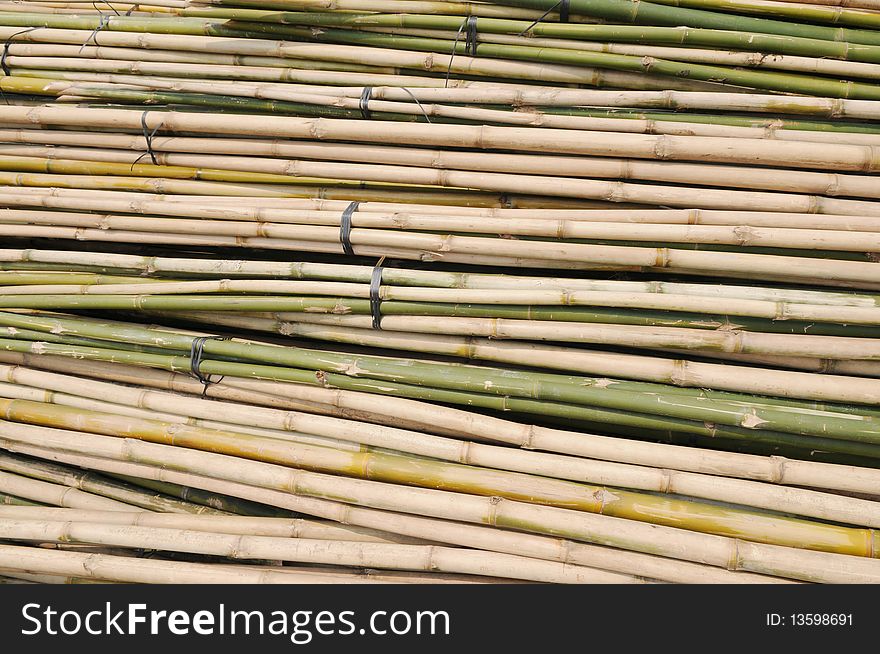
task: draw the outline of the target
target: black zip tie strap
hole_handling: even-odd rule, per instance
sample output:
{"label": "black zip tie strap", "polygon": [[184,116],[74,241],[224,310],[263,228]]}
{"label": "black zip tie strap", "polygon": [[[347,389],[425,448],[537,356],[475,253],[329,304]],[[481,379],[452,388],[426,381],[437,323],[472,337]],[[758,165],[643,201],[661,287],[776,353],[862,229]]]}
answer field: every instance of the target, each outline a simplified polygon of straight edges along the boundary
{"label": "black zip tie strap", "polygon": [[381,303],[380,290],[382,282],[383,270],[382,264],[384,260],[384,256],[372,270],[369,294],[370,302],[370,310],[372,318],[372,327],[377,330],[381,330]]}
{"label": "black zip tie strap", "polygon": [[413,92],[409,89],[405,87],[398,87],[405,92],[411,97],[418,107],[422,112],[427,123],[432,124],[428,113]]}
{"label": "black zip tie strap", "polygon": [[466,44],[465,49],[466,53],[472,56],[476,56],[478,34],[477,31],[477,16],[468,16],[466,23]]}
{"label": "black zip tie strap", "polygon": [[477,16],[469,16],[462,24],[458,30],[454,41],[445,79],[445,84],[444,88],[448,87],[452,67],[457,51],[457,46],[463,32],[465,32],[465,52],[472,56],[476,56],[477,42]]}
{"label": "black zip tie strap", "polygon": [[564,23],[568,23],[570,19],[570,0],[560,0],[526,28],[520,32],[517,36],[523,36],[533,28],[544,20],[545,18],[558,9],[559,17],[559,22]]}
{"label": "black zip tie strap", "polygon": [[11,76],[11,71],[8,65],[7,60],[9,54],[9,50],[15,37],[27,33],[43,28],[42,25],[25,29],[15,33],[8,37],[4,43],[2,55],[0,55],[0,68],[7,77]]}
{"label": "black zip tie strap", "polygon": [[150,111],[144,111],[141,116],[140,120],[144,139],[146,144],[147,152],[139,156],[133,163],[131,167],[132,169],[145,156],[149,155],[153,165],[160,165],[158,161],[157,157],[153,148],[153,139],[160,129],[162,125],[161,121],[151,132],[149,129],[146,122],[147,115]]}
{"label": "black zip tie strap", "polygon": [[205,375],[201,372],[200,368],[204,354],[204,347],[207,340],[228,340],[228,337],[207,336],[194,338],[191,344],[190,359],[190,370],[193,377],[203,384],[203,395],[205,395],[209,385],[216,384],[222,381],[225,376],[221,376],[217,381],[211,380],[210,375]]}
{"label": "black zip tie strap", "polygon": [[369,120],[373,117],[368,107],[372,94],[373,87],[365,86],[360,97],[359,106],[362,116],[365,120]]}
{"label": "black zip tie strap", "polygon": [[100,14],[101,18],[99,23],[95,29],[91,32],[79,50],[80,53],[86,48],[90,41],[94,39],[95,45],[97,45],[96,37],[99,32],[108,26],[112,16],[110,15]]}
{"label": "black zip tie strap", "polygon": [[352,215],[357,209],[360,203],[355,201],[350,203],[342,213],[340,224],[340,241],[343,247],[344,253],[350,256],[355,255],[351,241]]}

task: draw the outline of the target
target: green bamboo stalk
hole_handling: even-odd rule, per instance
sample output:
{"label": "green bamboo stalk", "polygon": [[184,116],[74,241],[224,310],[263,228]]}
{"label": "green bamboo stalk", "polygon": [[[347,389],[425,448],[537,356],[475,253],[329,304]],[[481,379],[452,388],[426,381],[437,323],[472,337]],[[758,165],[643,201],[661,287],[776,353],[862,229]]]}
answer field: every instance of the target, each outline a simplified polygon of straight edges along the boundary
{"label": "green bamboo stalk", "polygon": [[[513,60],[605,68],[629,72],[653,73],[675,78],[688,78],[710,82],[722,81],[736,86],[800,94],[871,100],[880,99],[880,94],[874,85],[854,82],[841,82],[815,77],[756,70],[746,70],[692,63],[681,63],[667,60],[597,52],[549,48],[536,49],[522,46],[481,43],[477,47],[477,56]],[[277,26],[271,29],[263,28],[265,32],[324,42],[375,46],[417,51],[466,53],[466,44],[447,40],[387,35],[349,30],[326,29],[316,33],[312,30]],[[880,47],[877,52],[865,56],[874,63],[880,63]],[[243,34],[251,35],[254,25],[242,24]]]}
{"label": "green bamboo stalk", "polygon": [[6,471],[44,481],[67,486],[122,502],[151,511],[160,511],[168,513],[205,514],[219,514],[220,511],[186,501],[177,500],[165,494],[159,493],[148,493],[128,483],[117,482],[93,473],[55,464],[51,464],[30,458],[19,457],[0,452],[0,470]]}
{"label": "green bamboo stalk", "polygon": [[[627,23],[701,27],[705,28],[752,32],[821,39],[831,41],[847,40],[855,43],[880,44],[880,35],[867,30],[837,29],[828,27],[741,16],[686,8],[671,7],[632,0],[571,0],[571,12]],[[552,0],[504,0],[501,4],[540,10],[550,9],[554,4]]]}
{"label": "green bamboo stalk", "polygon": [[216,510],[221,512],[246,516],[273,518],[295,518],[297,514],[287,510],[218,493],[214,493],[200,489],[171,483],[124,475],[107,474],[107,476],[119,479],[133,485],[151,490],[189,502]]}
{"label": "green bamboo stalk", "polygon": [[[540,388],[531,385],[526,388],[517,386],[514,379],[506,379],[512,371],[502,371],[503,384],[486,386],[485,369],[479,371],[480,382],[469,384],[455,379],[447,380],[453,371],[463,372],[459,367],[443,365],[439,381],[410,375],[411,383],[392,381],[396,376],[385,376],[378,380],[364,378],[362,372],[354,378],[345,373],[352,369],[351,365],[344,366],[340,374],[319,369],[302,369],[254,364],[243,364],[205,359],[200,368],[206,373],[312,384],[453,404],[560,417],[596,423],[609,423],[643,429],[734,439],[749,443],[753,441],[800,450],[800,458],[810,458],[809,451],[838,453],[859,457],[880,458],[880,447],[870,444],[767,431],[753,428],[735,427],[675,418],[593,407],[584,405],[580,386],[542,383]],[[0,349],[27,353],[71,356],[102,361],[116,361],[176,371],[190,370],[189,357],[161,356],[137,353],[0,339]],[[318,357],[338,358],[342,355],[319,352]],[[366,364],[364,357],[359,357],[355,368]],[[599,380],[598,388],[607,387],[607,380]],[[270,348],[276,355],[281,353],[278,348]],[[419,362],[423,368],[429,362]]]}

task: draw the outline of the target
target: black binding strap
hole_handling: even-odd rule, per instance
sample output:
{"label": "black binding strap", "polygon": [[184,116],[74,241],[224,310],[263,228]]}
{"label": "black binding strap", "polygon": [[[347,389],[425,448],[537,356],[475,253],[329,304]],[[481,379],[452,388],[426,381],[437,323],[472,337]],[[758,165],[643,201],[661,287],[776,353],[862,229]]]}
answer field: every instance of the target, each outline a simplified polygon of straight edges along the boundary
{"label": "black binding strap", "polygon": [[225,337],[209,336],[194,338],[191,344],[190,359],[190,372],[193,377],[203,384],[203,395],[206,394],[208,386],[214,384],[218,383],[223,380],[223,376],[216,380],[212,380],[210,375],[205,375],[201,372],[200,368],[204,354],[204,347],[207,340],[229,340]]}
{"label": "black binding strap", "polygon": [[359,106],[362,116],[365,120],[369,120],[372,118],[372,114],[369,109],[368,106],[371,99],[373,87],[365,86],[360,97]]}
{"label": "black binding strap", "polygon": [[570,0],[561,0],[559,3],[559,20],[564,23],[568,23],[570,19]]}
{"label": "black binding strap", "polygon": [[518,34],[518,36],[523,36],[534,27],[543,21],[545,18],[558,9],[559,17],[559,22],[564,23],[568,23],[570,19],[570,0],[560,0],[537,19]]}
{"label": "black binding strap", "polygon": [[9,54],[9,50],[12,44],[13,39],[17,36],[44,28],[41,26],[27,28],[9,36],[6,40],[3,47],[2,55],[0,55],[0,67],[6,77],[11,76],[11,71],[8,65],[7,60]]}
{"label": "black binding strap", "polygon": [[468,16],[466,23],[466,40],[465,53],[475,57],[476,55],[478,35],[477,30],[477,16]]}
{"label": "black binding strap", "polygon": [[149,155],[153,165],[160,165],[153,147],[153,139],[161,127],[162,125],[162,120],[151,132],[148,127],[146,120],[148,111],[144,111],[141,116],[140,120],[144,139],[146,144],[147,152],[138,157],[132,165],[132,168],[145,156]]}
{"label": "black binding strap", "polygon": [[385,258],[383,257],[372,270],[370,286],[370,310],[372,318],[372,327],[377,330],[381,330],[381,303],[380,290],[382,282],[383,269],[382,264]]}
{"label": "black binding strap", "polygon": [[446,73],[444,88],[448,86],[454,59],[457,53],[457,46],[464,31],[465,33],[465,52],[472,56],[476,56],[477,42],[477,16],[469,16],[458,29],[453,45]]}
{"label": "black binding strap", "polygon": [[97,40],[96,38],[98,33],[109,25],[112,16],[101,13],[100,21],[96,28],[92,31],[82,45],[79,51],[81,53],[89,43],[89,41],[94,40],[95,45],[97,45]]}
{"label": "black binding strap", "polygon": [[340,224],[340,241],[343,247],[344,254],[351,255],[355,255],[351,241],[352,215],[357,209],[360,203],[355,201],[350,203],[342,213]]}

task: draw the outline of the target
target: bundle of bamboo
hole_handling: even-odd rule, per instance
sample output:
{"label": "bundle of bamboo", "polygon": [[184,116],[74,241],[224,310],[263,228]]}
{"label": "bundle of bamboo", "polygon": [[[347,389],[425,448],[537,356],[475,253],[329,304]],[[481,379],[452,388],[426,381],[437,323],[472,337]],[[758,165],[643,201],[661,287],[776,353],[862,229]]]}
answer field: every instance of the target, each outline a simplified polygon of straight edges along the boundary
{"label": "bundle of bamboo", "polygon": [[880,583],[880,86],[880,2],[871,0],[659,0],[507,0],[495,3],[428,0],[200,0],[0,2],[0,427],[0,582],[383,583]]}

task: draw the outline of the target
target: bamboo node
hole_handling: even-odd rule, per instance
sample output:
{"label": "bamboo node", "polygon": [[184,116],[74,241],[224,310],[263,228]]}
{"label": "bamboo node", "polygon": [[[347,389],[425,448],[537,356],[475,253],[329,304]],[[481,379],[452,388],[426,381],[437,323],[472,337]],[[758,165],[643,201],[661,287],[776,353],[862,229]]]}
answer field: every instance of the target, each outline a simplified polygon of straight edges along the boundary
{"label": "bamboo node", "polygon": [[487,523],[493,526],[497,526],[498,514],[499,508],[504,499],[499,496],[492,496],[488,498],[488,512],[486,518]]}
{"label": "bamboo node", "polygon": [[673,492],[674,476],[675,472],[669,469],[664,468],[659,470],[660,480],[657,491],[664,494]]}
{"label": "bamboo node", "polygon": [[727,570],[733,572],[737,571],[741,569],[741,561],[739,547],[740,540],[735,538],[730,539],[730,549],[729,558],[726,565]]}
{"label": "bamboo node", "polygon": [[534,439],[536,435],[536,426],[532,424],[527,425],[525,438],[521,441],[520,446],[523,449],[531,450],[535,448],[533,444]]}
{"label": "bamboo node", "polygon": [[769,456],[772,466],[770,472],[769,482],[778,484],[783,483],[785,476],[785,468],[787,460],[785,457],[777,456]]}
{"label": "bamboo node", "polygon": [[747,246],[751,244],[751,242],[755,235],[754,229],[749,226],[743,225],[738,225],[733,228],[733,233],[737,240],[737,245],[742,246]]}

